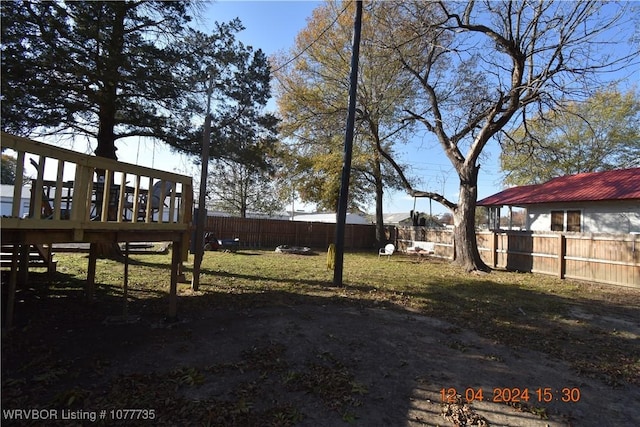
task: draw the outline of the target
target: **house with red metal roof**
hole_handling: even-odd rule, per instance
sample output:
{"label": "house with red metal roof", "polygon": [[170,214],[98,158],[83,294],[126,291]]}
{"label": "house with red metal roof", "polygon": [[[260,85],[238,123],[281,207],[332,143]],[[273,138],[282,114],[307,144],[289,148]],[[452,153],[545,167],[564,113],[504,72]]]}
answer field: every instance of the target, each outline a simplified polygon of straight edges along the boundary
{"label": "house with red metal roof", "polygon": [[555,178],[543,184],[522,186],[510,188],[478,201],[477,205],[489,208],[491,218],[500,218],[499,209],[504,206],[525,208],[527,213],[526,229],[532,231],[559,231],[593,233],[640,233],[640,168],[628,169],[589,173],[583,173]]}

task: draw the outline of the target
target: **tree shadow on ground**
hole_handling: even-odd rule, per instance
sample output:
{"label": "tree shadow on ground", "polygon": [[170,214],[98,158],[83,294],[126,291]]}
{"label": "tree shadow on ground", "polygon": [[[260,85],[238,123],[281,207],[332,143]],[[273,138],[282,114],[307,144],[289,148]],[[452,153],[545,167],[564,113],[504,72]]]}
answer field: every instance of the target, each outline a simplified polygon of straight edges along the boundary
{"label": "tree shadow on ground", "polygon": [[[626,376],[614,374],[619,389],[601,389],[602,361],[597,349],[615,348],[638,360],[635,329],[618,328],[618,335],[606,329],[600,318],[620,314],[619,320],[638,319],[639,309],[605,302],[573,301],[558,295],[500,285],[490,280],[439,287],[426,284],[402,295],[387,293],[373,286],[356,284],[312,296],[328,283],[320,280],[281,280],[301,288],[299,292],[266,288],[229,290],[203,284],[199,293],[182,287],[179,291],[177,323],[163,322],[168,304],[167,294],[153,290],[142,296],[135,290],[127,308],[140,319],[132,324],[105,321],[120,313],[123,302],[117,286],[96,286],[96,302],[87,303],[83,296],[84,282],[59,272],[53,281],[34,275],[28,296],[16,312],[19,319],[11,333],[2,335],[2,408],[137,408],[154,410],[155,423],[167,425],[207,424],[231,426],[262,425],[425,425],[444,424],[441,389],[455,388],[459,391],[484,388],[490,398],[494,388],[544,388],[581,387],[584,403],[570,408],[559,402],[523,402],[518,413],[510,405],[476,402],[479,413],[499,424],[502,416],[511,421],[502,425],[553,425],[557,421],[571,421],[578,425],[603,425],[603,415],[620,400],[631,401],[638,396],[638,386],[624,383]],[[267,284],[275,279],[257,274],[232,274],[208,270],[203,273]],[[639,413],[628,410],[620,412],[633,420]],[[535,411],[553,418],[541,422]],[[567,360],[578,360],[572,370]],[[625,420],[613,417],[613,423]]]}

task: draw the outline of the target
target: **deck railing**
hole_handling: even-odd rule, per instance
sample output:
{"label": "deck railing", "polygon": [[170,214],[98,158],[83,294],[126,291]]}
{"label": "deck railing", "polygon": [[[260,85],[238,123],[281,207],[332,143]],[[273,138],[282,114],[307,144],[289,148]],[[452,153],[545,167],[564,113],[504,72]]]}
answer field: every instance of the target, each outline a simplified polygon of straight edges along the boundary
{"label": "deck railing", "polygon": [[[79,153],[3,132],[1,142],[3,149],[13,149],[17,155],[12,216],[2,218],[3,238],[6,230],[19,230],[24,234],[35,230],[54,229],[59,231],[59,235],[43,237],[43,243],[67,241],[72,242],[85,241],[85,233],[89,231],[147,231],[188,232],[192,219],[193,190],[191,177]],[[21,187],[26,184],[24,176],[31,182],[30,216],[20,219]],[[123,240],[131,240],[124,233]],[[31,241],[23,243],[41,243]]]}

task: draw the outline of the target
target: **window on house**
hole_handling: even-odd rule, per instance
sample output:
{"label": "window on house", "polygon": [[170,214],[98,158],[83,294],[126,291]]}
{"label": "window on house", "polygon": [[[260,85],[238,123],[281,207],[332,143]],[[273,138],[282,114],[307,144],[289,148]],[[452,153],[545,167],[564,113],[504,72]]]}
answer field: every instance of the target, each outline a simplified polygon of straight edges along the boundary
{"label": "window on house", "polygon": [[567,211],[567,231],[572,232],[581,232],[581,212],[577,210]]}
{"label": "window on house", "polygon": [[564,231],[564,211],[551,211],[551,231]]}

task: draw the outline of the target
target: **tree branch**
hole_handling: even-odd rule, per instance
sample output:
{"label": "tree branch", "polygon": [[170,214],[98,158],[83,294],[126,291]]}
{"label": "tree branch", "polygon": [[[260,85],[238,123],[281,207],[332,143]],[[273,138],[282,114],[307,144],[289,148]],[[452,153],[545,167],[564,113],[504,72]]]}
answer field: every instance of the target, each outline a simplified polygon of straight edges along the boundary
{"label": "tree branch", "polygon": [[413,197],[429,198],[436,201],[440,203],[444,206],[453,211],[457,208],[457,204],[450,201],[443,196],[437,193],[430,192],[424,191],[419,191],[413,190],[408,193]]}

